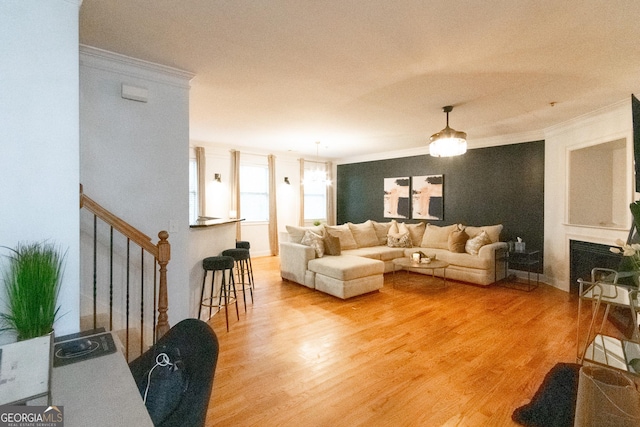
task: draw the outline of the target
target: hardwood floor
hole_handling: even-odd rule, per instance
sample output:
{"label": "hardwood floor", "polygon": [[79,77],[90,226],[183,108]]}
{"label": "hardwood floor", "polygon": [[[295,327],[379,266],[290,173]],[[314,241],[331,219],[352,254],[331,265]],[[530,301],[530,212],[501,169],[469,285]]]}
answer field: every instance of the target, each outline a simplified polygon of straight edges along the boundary
{"label": "hardwood floor", "polygon": [[384,289],[344,301],[294,283],[280,280],[278,257],[253,258],[256,286],[253,305],[248,305],[246,315],[240,300],[240,320],[230,313],[230,331],[226,333],[224,313],[217,314],[209,321],[219,337],[220,352],[207,419],[207,426],[516,426],[511,417],[513,410],[529,401],[549,370],[558,362],[574,362],[577,304],[576,297],[546,285],[528,293],[496,286],[486,288],[450,281],[445,289],[436,289],[442,281],[413,273],[400,272],[386,276]]}

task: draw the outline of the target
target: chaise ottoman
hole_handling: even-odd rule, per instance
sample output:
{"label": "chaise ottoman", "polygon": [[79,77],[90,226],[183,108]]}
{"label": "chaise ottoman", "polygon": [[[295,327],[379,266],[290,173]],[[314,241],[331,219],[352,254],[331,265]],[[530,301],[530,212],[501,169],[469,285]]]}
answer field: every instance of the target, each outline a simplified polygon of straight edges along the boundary
{"label": "chaise ottoman", "polygon": [[384,277],[384,261],[349,255],[339,255],[337,256],[327,256],[313,259],[308,262],[308,270],[315,274],[315,288],[331,295],[344,299],[378,290],[383,287]]}

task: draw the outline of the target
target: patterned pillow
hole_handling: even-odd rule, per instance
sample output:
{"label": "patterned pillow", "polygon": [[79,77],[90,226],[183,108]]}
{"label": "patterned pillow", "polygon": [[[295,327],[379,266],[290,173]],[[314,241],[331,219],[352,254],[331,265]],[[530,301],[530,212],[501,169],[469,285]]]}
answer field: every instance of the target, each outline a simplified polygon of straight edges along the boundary
{"label": "patterned pillow", "polygon": [[408,231],[405,233],[389,233],[387,237],[387,246],[391,247],[400,248],[411,248],[412,246],[411,237]]}
{"label": "patterned pillow", "polygon": [[306,245],[311,247],[315,250],[317,258],[323,257],[324,253],[324,244],[323,237],[309,230],[307,230],[304,235],[301,241],[301,244]]}
{"label": "patterned pillow", "polygon": [[470,254],[477,255],[481,247],[491,243],[490,239],[486,232],[487,231],[483,231],[475,237],[468,240],[465,245],[465,251]]}

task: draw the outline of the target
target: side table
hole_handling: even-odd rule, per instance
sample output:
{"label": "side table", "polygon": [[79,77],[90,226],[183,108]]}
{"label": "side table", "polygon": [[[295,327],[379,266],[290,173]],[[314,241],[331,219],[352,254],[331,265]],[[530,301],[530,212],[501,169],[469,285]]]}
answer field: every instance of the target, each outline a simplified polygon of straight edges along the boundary
{"label": "side table", "polygon": [[[501,248],[496,250],[495,259],[496,283],[500,283],[504,285],[508,283],[507,287],[529,292],[535,289],[539,286],[539,274],[540,250],[509,251]],[[516,276],[508,274],[508,270],[515,267],[519,267],[527,272],[527,283],[522,287],[512,284]],[[497,280],[497,275],[499,263],[501,263],[506,274],[504,279]],[[534,272],[536,274],[535,283],[532,279],[531,276]]]}

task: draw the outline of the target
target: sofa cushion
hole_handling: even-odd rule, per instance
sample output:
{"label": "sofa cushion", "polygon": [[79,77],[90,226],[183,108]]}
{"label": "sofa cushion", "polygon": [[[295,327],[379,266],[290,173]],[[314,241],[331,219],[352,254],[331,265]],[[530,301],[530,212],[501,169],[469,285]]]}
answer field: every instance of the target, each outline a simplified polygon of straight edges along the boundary
{"label": "sofa cushion", "polygon": [[344,281],[380,274],[384,274],[384,262],[358,256],[344,255],[337,257],[329,257],[317,258],[309,261],[308,268],[310,271]]}
{"label": "sofa cushion", "polygon": [[405,224],[408,230],[411,237],[412,245],[417,248],[421,244],[426,227],[424,222],[420,222],[416,224]]}
{"label": "sofa cushion", "polygon": [[392,223],[391,222],[381,223],[375,221],[371,221],[373,226],[378,240],[378,245],[387,245],[387,236]]}
{"label": "sofa cushion", "polygon": [[365,222],[360,224],[356,224],[348,223],[349,228],[357,245],[359,248],[370,247],[378,245],[378,238],[372,223],[370,219]]}
{"label": "sofa cushion", "polygon": [[438,253],[438,258],[449,263],[451,265],[460,267],[464,269],[469,269],[492,270],[495,268],[495,263],[493,258],[488,258],[472,255],[466,252],[462,253],[455,253],[448,251],[445,253]]}
{"label": "sofa cushion", "polygon": [[325,255],[330,255],[334,256],[341,255],[341,250],[340,241],[338,237],[328,234],[323,239],[324,243]]}
{"label": "sofa cushion", "polygon": [[453,231],[449,234],[448,241],[448,250],[455,253],[465,253],[465,245],[469,237],[464,229],[458,229]]}
{"label": "sofa cushion", "polygon": [[419,247],[426,248],[431,248],[448,249],[448,238],[450,233],[458,228],[457,224],[453,224],[448,226],[438,226],[428,223],[426,227],[422,241]]}
{"label": "sofa cushion", "polygon": [[307,229],[300,243],[311,247],[315,250],[317,258],[324,256],[325,249],[324,248],[324,242],[323,237]]}
{"label": "sofa cushion", "polygon": [[354,249],[358,247],[356,242],[351,232],[348,224],[345,224],[337,226],[324,226],[327,233],[335,237],[338,237],[340,241],[341,250]]}
{"label": "sofa cushion", "polygon": [[492,243],[486,231],[482,231],[476,236],[468,240],[465,245],[465,251],[470,254],[477,255],[481,247],[487,244]]}
{"label": "sofa cushion", "polygon": [[496,224],[498,225],[484,226],[479,227],[469,226],[465,227],[465,230],[469,238],[473,238],[480,234],[483,231],[485,231],[492,243],[500,241],[500,234],[503,228],[503,224]]}
{"label": "sofa cushion", "polygon": [[390,247],[386,246],[377,246],[366,248],[361,248],[345,251],[343,251],[343,254],[348,255],[352,255],[385,261],[389,261],[398,258],[403,257],[405,249],[403,248],[394,248]]}
{"label": "sofa cushion", "polygon": [[286,225],[287,232],[289,233],[289,241],[295,243],[301,243],[301,241],[304,236],[306,231],[309,230],[323,237],[325,232],[324,229],[324,225],[315,226],[309,227],[305,227]]}

